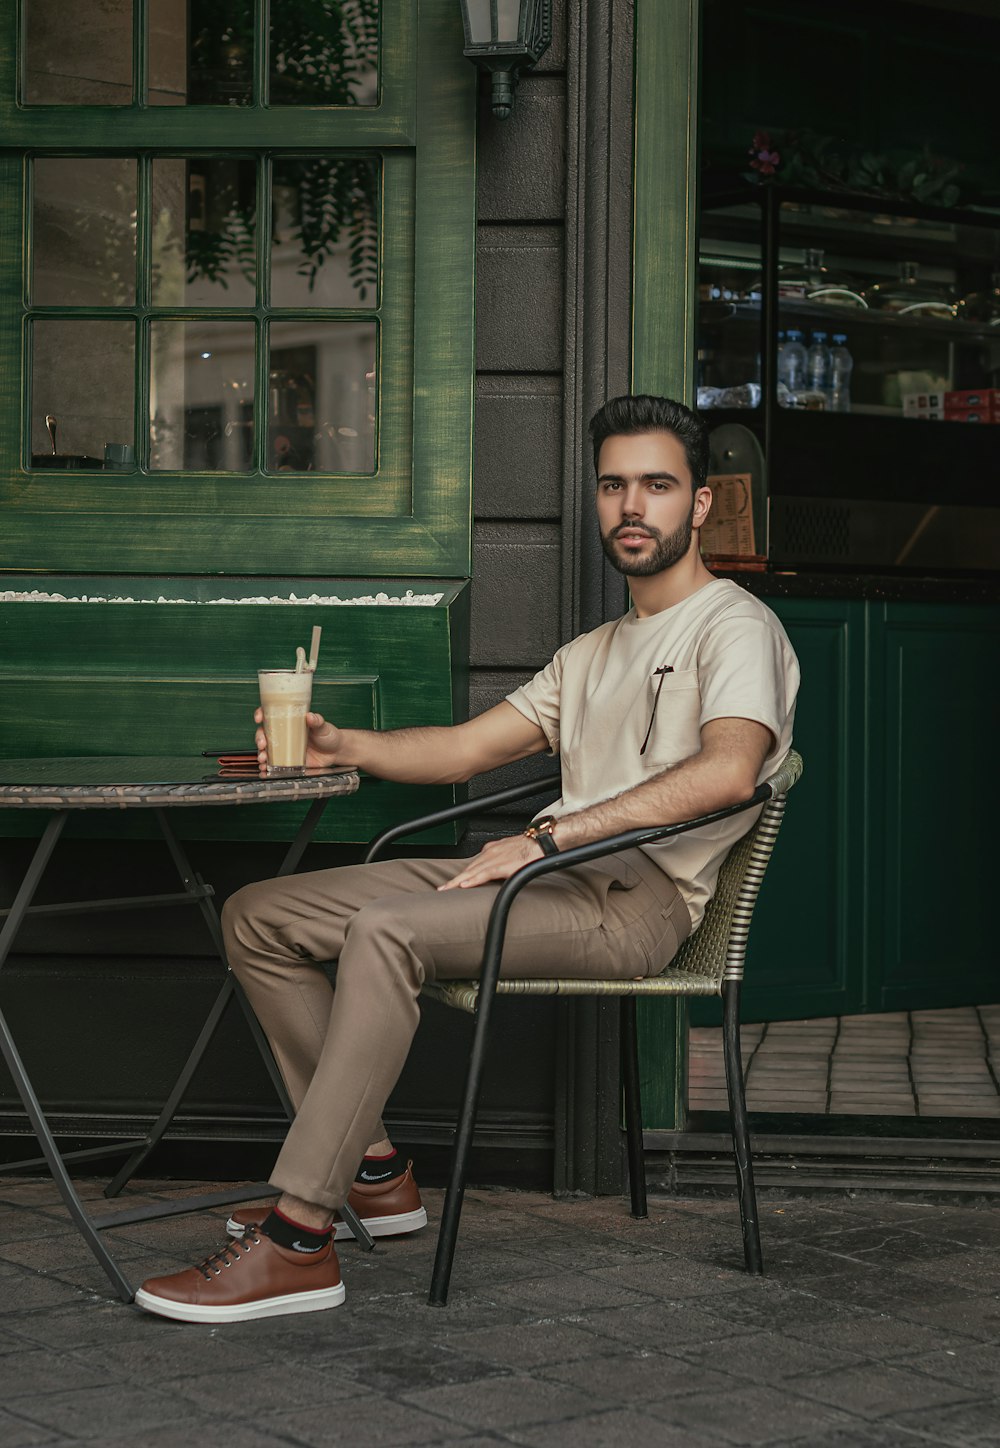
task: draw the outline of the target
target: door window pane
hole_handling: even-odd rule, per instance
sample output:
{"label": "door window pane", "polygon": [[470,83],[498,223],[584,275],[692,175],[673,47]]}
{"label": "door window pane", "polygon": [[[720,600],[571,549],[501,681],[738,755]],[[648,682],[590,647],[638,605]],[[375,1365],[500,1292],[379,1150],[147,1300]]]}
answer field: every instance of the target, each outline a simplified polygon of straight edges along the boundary
{"label": "door window pane", "polygon": [[291,158],[275,158],[272,182],[271,304],[280,307],[377,305],[379,162],[373,159]]}
{"label": "door window pane", "polygon": [[66,319],[38,319],[32,324],[31,466],[67,470],[104,467],[105,447],[112,465],[131,466],[134,437],[134,324],[130,321]]}
{"label": "door window pane", "polygon": [[271,5],[270,42],[270,104],[275,105],[376,105],[378,101],[378,54],[379,0],[281,0]]}
{"label": "door window pane", "polygon": [[22,97],[25,104],[70,105],[130,105],[132,101],[132,0],[48,0],[23,0],[24,34]]}
{"label": "door window pane", "polygon": [[150,438],[150,468],[222,472],[249,472],[253,462],[254,324],[248,321],[232,322],[159,320],[151,323]]}
{"label": "door window pane", "polygon": [[[251,103],[254,47],[254,0],[149,0],[149,104],[154,105],[247,105]],[[290,0],[274,0],[280,9]]]}
{"label": "door window pane", "polygon": [[152,301],[155,306],[253,306],[255,301],[255,239],[256,179],[254,163],[250,160],[159,158],[152,162]]}
{"label": "door window pane", "polygon": [[274,471],[313,471],[327,473],[371,473],[375,471],[376,323],[287,321],[271,324],[268,387],[267,467]]}
{"label": "door window pane", "polygon": [[56,157],[36,159],[33,165],[32,215],[32,302],[36,305],[130,305],[135,299],[136,207],[136,163],[134,158],[100,158]]}

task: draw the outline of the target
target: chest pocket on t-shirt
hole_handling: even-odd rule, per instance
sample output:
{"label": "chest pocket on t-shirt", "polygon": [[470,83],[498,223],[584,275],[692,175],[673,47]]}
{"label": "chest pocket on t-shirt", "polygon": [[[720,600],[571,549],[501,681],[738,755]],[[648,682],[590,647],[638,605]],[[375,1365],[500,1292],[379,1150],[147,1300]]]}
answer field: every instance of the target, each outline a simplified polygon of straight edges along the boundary
{"label": "chest pocket on t-shirt", "polygon": [[662,769],[674,764],[696,752],[700,746],[700,722],[701,702],[697,671],[692,669],[651,675],[646,692],[646,713],[641,723],[640,739],[647,735],[646,745],[640,761],[645,770]]}

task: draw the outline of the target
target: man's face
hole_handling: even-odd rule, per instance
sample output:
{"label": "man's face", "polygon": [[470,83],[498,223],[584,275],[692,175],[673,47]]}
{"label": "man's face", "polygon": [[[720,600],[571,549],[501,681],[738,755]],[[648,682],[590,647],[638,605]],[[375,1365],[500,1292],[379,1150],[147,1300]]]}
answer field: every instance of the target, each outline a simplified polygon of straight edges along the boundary
{"label": "man's face", "polygon": [[650,576],[666,570],[686,555],[692,545],[693,527],[701,522],[707,510],[708,489],[692,490],[692,478],[682,444],[671,433],[657,432],[609,437],[601,447],[598,464],[597,509],[603,549],[610,562],[626,576]]}

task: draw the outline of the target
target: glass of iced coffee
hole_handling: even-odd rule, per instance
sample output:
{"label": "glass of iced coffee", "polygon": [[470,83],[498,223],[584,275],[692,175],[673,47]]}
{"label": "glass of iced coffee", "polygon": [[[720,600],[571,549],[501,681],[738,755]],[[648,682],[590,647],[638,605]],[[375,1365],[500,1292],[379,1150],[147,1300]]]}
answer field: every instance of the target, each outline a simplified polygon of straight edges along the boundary
{"label": "glass of iced coffee", "polygon": [[267,743],[269,773],[284,773],[301,770],[306,763],[307,733],[306,715],[310,708],[313,677],[313,670],[277,669],[258,671],[260,701],[264,717],[263,725]]}

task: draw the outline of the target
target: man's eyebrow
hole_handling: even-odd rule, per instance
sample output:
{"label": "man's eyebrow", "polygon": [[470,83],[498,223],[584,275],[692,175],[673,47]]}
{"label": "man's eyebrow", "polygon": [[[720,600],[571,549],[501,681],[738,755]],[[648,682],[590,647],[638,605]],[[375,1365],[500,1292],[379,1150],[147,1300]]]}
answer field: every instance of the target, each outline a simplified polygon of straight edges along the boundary
{"label": "man's eyebrow", "polygon": [[[669,481],[677,483],[682,481],[675,475],[666,471],[657,471],[635,475],[635,479],[640,482],[655,481]],[[630,480],[620,475],[609,473],[603,473],[598,476],[598,482],[613,481],[622,483]]]}

